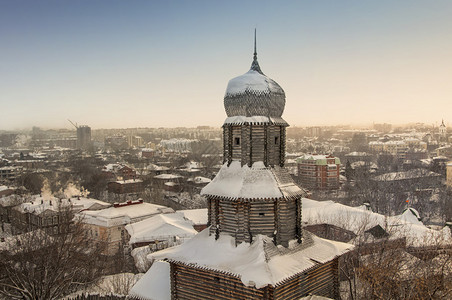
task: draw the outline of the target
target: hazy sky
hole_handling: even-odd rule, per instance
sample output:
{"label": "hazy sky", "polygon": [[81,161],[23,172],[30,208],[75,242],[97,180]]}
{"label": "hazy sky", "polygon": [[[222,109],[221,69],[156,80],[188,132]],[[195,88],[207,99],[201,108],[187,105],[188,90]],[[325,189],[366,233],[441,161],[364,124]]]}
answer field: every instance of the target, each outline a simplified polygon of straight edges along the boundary
{"label": "hazy sky", "polygon": [[452,1],[446,0],[304,1],[106,1],[48,1],[0,0],[0,130],[36,126],[45,127],[71,127],[67,119],[96,128],[125,127],[167,127],[208,125],[220,127],[226,116],[223,105],[223,97],[229,79],[247,72],[252,60],[254,27],[258,32],[258,59],[263,72],[282,86],[286,93],[286,107],[283,116],[291,125],[326,125],[330,124],[386,122],[396,123],[413,122],[439,123],[443,117],[449,123],[452,109]]}

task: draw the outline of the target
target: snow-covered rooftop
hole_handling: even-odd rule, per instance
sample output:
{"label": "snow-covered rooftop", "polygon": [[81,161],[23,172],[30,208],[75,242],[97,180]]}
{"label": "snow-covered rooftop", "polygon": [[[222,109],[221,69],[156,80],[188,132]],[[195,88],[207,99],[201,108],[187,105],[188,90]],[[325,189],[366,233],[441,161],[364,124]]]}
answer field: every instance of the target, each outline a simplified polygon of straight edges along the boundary
{"label": "snow-covered rooftop", "polygon": [[157,214],[174,212],[172,209],[164,206],[148,203],[136,203],[136,204],[120,206],[118,207],[111,207],[104,209],[96,211],[84,211],[80,214],[83,216],[83,222],[88,224],[92,224],[106,227],[132,223],[137,222]]}
{"label": "snow-covered rooftop", "polygon": [[43,212],[48,210],[53,211],[57,211],[62,208],[67,207],[72,207],[72,211],[77,211],[86,210],[90,209],[95,206],[96,208],[103,207],[109,207],[111,204],[96,199],[81,197],[76,197],[61,199],[53,196],[43,195],[35,195],[31,197],[31,201],[20,204],[17,209],[22,212],[26,212],[35,214],[39,214]]}
{"label": "snow-covered rooftop", "polygon": [[131,289],[129,295],[136,298],[146,300],[171,300],[170,287],[170,265],[168,262],[160,261],[156,261],[152,266]]}
{"label": "snow-covered rooftop", "polygon": [[254,70],[249,70],[248,72],[240,76],[234,78],[229,81],[225,94],[228,95],[242,94],[247,91],[264,92],[275,92],[280,93],[282,90],[280,86],[276,82],[264,75]]}
{"label": "snow-covered rooftop", "polygon": [[270,124],[288,126],[288,123],[282,118],[278,117],[256,116],[249,116],[251,117],[243,116],[232,116],[225,119],[224,124],[231,125],[235,125],[250,124],[255,125]]}
{"label": "snow-covered rooftop", "polygon": [[210,183],[212,180],[208,178],[200,176],[198,176],[193,179],[193,181],[194,183],[199,184],[203,184]]}
{"label": "snow-covered rooftop", "polygon": [[207,224],[208,220],[208,212],[206,208],[202,208],[202,209],[179,210],[175,212],[181,215],[186,219],[192,221],[194,225],[203,225]]}
{"label": "snow-covered rooftop", "polygon": [[9,189],[8,186],[2,185],[0,185],[0,191],[3,191]]}
{"label": "snow-covered rooftop", "polygon": [[169,180],[182,178],[183,177],[179,175],[169,174],[162,174],[154,176],[155,179]]}
{"label": "snow-covered rooftop", "polygon": [[291,181],[281,182],[276,173],[286,171],[283,169],[266,168],[263,162],[255,162],[250,169],[247,165],[241,166],[241,161],[232,161],[228,167],[226,162],[219,171],[215,178],[206,186],[201,190],[201,195],[207,195],[224,197],[234,199],[238,198],[247,199],[263,199],[289,197],[303,194],[303,191]]}
{"label": "snow-covered rooftop", "polygon": [[191,221],[184,219],[183,214],[172,213],[168,214],[160,214],[132,224],[126,225],[125,228],[131,237],[129,243],[132,244],[143,242],[147,242],[165,239],[170,237],[189,238],[195,235],[198,232],[193,228],[193,224]]}
{"label": "snow-covered rooftop", "polygon": [[144,182],[140,179],[128,179],[126,180],[121,180],[115,181],[116,183],[121,184],[139,183],[140,183]]}
{"label": "snow-covered rooftop", "polygon": [[412,179],[428,177],[440,177],[441,175],[437,173],[425,169],[419,168],[417,169],[412,169],[407,171],[401,172],[394,172],[382,174],[377,176],[373,177],[373,180],[378,181],[392,181],[397,180]]}
{"label": "snow-covered rooftop", "polygon": [[[168,260],[225,273],[239,277],[245,286],[254,286],[259,289],[267,285],[276,286],[284,280],[318,265],[325,263],[351,250],[353,246],[349,244],[322,239],[313,235],[308,232],[304,232],[303,242],[299,244],[295,241],[291,242],[288,248],[274,245],[271,238],[259,234],[252,243],[242,243],[236,246],[233,237],[227,234],[221,235],[217,241],[214,235],[209,235],[209,229],[206,229],[184,244],[149,254],[148,258],[157,260],[167,258]],[[145,300],[146,295],[142,294]]]}
{"label": "snow-covered rooftop", "polygon": [[334,159],[334,163],[336,164],[340,164],[341,163],[339,158],[335,157],[329,157],[329,155],[320,155],[306,154],[297,158],[297,163],[303,163],[303,161],[314,161],[315,163],[315,165],[327,165],[327,160],[330,159]]}
{"label": "snow-covered rooftop", "polygon": [[405,211],[400,215],[389,217],[367,210],[365,206],[356,207],[352,207],[330,201],[320,201],[304,198],[302,200],[302,209],[303,223],[307,225],[324,224],[330,224],[347,230],[359,235],[377,225],[379,225],[391,235],[391,238],[401,238],[406,237],[407,246],[425,246],[440,241],[445,243],[452,244],[452,238],[450,230],[447,228],[438,231],[427,228],[422,222],[418,220],[418,213],[410,209]]}

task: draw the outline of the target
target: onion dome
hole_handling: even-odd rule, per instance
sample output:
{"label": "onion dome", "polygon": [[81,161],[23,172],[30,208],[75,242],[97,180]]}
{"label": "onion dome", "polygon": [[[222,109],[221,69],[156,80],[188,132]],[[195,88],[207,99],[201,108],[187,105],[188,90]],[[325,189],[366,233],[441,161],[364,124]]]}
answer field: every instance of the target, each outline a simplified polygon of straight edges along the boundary
{"label": "onion dome", "polygon": [[229,81],[224,98],[224,106],[228,117],[239,116],[244,116],[248,117],[255,116],[263,116],[281,118],[285,105],[285,93],[278,83],[266,76],[261,70],[257,60],[256,43],[256,38],[253,62],[249,71],[242,75],[234,78]]}

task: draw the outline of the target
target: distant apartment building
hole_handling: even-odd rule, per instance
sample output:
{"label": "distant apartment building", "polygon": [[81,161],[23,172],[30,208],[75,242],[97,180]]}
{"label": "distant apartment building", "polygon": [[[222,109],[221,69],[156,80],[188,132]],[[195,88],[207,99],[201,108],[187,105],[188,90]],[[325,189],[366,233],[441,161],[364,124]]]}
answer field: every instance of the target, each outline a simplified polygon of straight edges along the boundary
{"label": "distant apartment building", "polygon": [[340,159],[331,155],[312,155],[308,154],[297,158],[298,172],[299,182],[302,187],[313,189],[337,189],[339,186],[339,181]]}
{"label": "distant apartment building", "polygon": [[14,181],[19,175],[22,172],[23,168],[18,166],[6,166],[0,168],[0,182]]}
{"label": "distant apartment building", "polygon": [[414,152],[414,150],[421,151],[427,151],[427,143],[424,142],[418,139],[412,139],[407,139],[403,140],[382,142],[383,141],[377,141],[369,142],[369,150],[374,153],[388,153],[398,158],[405,159],[408,152]]}
{"label": "distant apartment building", "polygon": [[143,145],[143,141],[142,137],[138,136],[128,136],[128,144],[130,148],[137,147],[142,147]]}
{"label": "distant apartment building", "polygon": [[90,127],[85,125],[82,125],[77,127],[77,148],[80,149],[86,149],[90,148],[91,144],[91,129]]}

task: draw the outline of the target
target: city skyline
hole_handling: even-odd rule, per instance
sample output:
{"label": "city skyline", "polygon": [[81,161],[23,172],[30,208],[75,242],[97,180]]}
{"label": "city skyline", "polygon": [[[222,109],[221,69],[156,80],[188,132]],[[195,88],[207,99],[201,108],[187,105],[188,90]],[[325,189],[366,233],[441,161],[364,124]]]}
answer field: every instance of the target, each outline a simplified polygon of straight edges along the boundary
{"label": "city skyline", "polygon": [[136,1],[130,4],[119,1],[70,2],[48,1],[0,1],[0,31],[3,41],[0,47],[0,86],[1,96],[0,130],[12,130],[37,126],[47,128],[73,128],[67,119],[96,128],[169,127],[206,125],[220,127],[226,117],[222,103],[228,81],[248,71],[252,61],[254,28],[257,27],[257,46],[259,63],[264,73],[282,86],[286,93],[286,107],[283,116],[291,126],[421,122],[438,125],[443,118],[448,123],[446,112],[452,108],[452,87],[448,81],[452,74],[452,42],[448,38],[452,32],[452,3],[445,1],[430,3],[423,1],[380,1],[376,3],[353,1],[325,1],[321,3],[288,1],[281,3],[262,1],[214,3],[206,1],[192,2]]}

